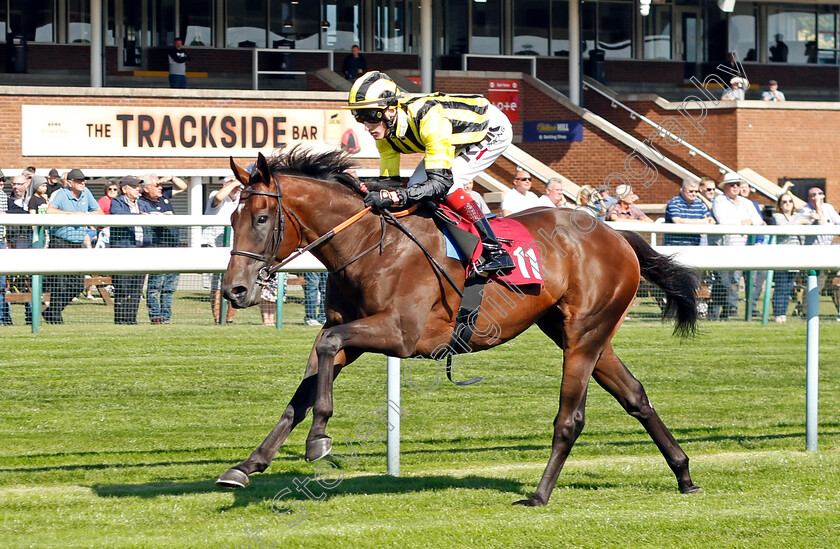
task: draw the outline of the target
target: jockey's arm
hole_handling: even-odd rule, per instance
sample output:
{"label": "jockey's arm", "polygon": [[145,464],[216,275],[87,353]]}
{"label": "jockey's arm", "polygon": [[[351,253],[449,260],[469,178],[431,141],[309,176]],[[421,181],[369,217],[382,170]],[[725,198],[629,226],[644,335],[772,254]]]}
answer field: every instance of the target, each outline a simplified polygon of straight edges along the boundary
{"label": "jockey's arm", "polygon": [[400,191],[401,205],[409,206],[422,201],[439,200],[445,197],[454,181],[451,169],[454,158],[454,147],[451,143],[452,129],[452,123],[445,117],[443,108],[438,104],[429,110],[420,122],[418,130],[425,149],[424,164],[427,180],[411,186],[406,189]]}

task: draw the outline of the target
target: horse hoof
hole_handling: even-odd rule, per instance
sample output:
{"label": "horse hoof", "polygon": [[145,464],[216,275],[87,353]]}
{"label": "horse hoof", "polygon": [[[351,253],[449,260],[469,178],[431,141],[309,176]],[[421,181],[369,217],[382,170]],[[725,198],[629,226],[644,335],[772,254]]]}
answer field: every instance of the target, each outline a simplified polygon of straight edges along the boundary
{"label": "horse hoof", "polygon": [[512,504],[514,505],[518,505],[534,507],[541,506],[545,505],[545,502],[535,496],[531,496],[530,498],[517,501]]}
{"label": "horse hoof", "polygon": [[684,494],[690,494],[699,492],[703,489],[697,485],[691,484],[685,487],[680,487],[680,492]]}
{"label": "horse hoof", "polygon": [[331,438],[327,436],[325,436],[312,440],[307,440],[306,445],[306,452],[305,457],[306,461],[313,462],[327,455],[331,452]]}
{"label": "horse hoof", "polygon": [[234,490],[233,489],[245,488],[249,483],[249,476],[240,470],[235,468],[230,468],[216,480],[215,485],[221,488]]}

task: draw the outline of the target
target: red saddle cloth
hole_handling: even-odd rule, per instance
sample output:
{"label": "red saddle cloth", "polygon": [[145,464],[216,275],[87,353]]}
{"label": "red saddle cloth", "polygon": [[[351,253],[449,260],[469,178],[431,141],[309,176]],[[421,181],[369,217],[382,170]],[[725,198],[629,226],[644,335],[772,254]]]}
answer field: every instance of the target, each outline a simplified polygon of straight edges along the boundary
{"label": "red saddle cloth", "polygon": [[[544,273],[541,266],[541,260],[540,249],[533,244],[535,240],[527,228],[517,221],[509,218],[494,218],[489,220],[490,224],[503,247],[513,259],[516,266],[511,272],[490,276],[491,279],[503,281],[508,284],[513,285],[540,284],[544,286]],[[467,275],[469,276],[473,266],[482,254],[483,246],[479,238],[479,242],[471,257]],[[478,237],[478,233],[473,224],[463,219],[459,219],[458,227]]]}

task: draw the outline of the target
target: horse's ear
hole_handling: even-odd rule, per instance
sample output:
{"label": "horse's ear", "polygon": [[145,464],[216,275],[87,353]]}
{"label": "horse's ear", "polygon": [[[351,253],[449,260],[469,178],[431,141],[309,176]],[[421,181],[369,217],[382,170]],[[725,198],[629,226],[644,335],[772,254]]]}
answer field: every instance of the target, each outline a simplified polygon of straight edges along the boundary
{"label": "horse's ear", "polygon": [[262,176],[263,181],[267,184],[271,182],[271,175],[269,166],[267,161],[264,155],[260,152],[257,159],[255,172],[259,172]]}
{"label": "horse's ear", "polygon": [[242,185],[246,185],[249,181],[250,175],[247,171],[238,166],[234,160],[234,159],[231,155],[230,162],[231,170],[237,179]]}

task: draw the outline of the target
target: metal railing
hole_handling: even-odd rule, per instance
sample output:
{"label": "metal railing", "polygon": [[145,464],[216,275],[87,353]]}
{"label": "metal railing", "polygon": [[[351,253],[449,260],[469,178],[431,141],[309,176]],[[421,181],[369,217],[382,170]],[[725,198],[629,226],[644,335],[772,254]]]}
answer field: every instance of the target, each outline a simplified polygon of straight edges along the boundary
{"label": "metal railing", "polygon": [[468,59],[473,58],[509,59],[514,60],[529,60],[531,68],[531,76],[535,78],[537,77],[537,56],[513,55],[489,54],[466,54],[462,54],[462,71],[468,71]]}
{"label": "metal railing", "polygon": [[252,66],[253,90],[259,90],[259,75],[282,75],[297,76],[307,74],[307,71],[289,70],[260,70],[260,58],[261,54],[270,55],[283,55],[294,56],[297,54],[322,54],[327,55],[327,67],[330,71],[334,71],[334,50],[304,49],[286,49],[280,48],[276,49],[264,48],[254,48]]}

